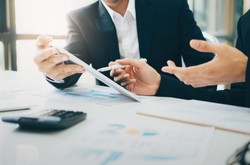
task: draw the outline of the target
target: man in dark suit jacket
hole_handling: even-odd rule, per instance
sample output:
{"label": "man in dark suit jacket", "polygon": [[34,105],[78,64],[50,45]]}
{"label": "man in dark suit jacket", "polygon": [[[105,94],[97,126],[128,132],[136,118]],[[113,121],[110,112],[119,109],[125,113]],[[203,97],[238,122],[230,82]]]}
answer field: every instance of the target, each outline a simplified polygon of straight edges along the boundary
{"label": "man in dark suit jacket", "polygon": [[[174,79],[170,80],[170,78],[163,75],[160,76],[154,69],[141,61],[128,59],[126,60],[118,60],[117,62],[123,65],[130,65],[138,69],[134,73],[134,69],[128,68],[126,71],[130,74],[131,78],[139,81],[131,81],[132,83],[125,85],[128,90],[139,94],[148,95],[169,96],[187,99],[194,99],[234,105],[250,107],[250,50],[250,10],[239,20],[238,27],[238,38],[236,46],[239,50],[222,44],[210,44],[203,41],[192,41],[191,45],[198,50],[209,52],[210,51],[216,53],[217,55],[212,61],[201,65],[188,68],[182,68],[176,67],[171,64],[173,66],[163,69],[170,73],[174,74],[188,84],[205,84],[211,81],[210,84],[223,83],[229,83],[229,81],[236,82],[247,82],[243,83],[232,84],[231,90],[217,91],[213,91],[204,89],[194,88]],[[155,81],[149,80],[149,77],[154,77]]]}
{"label": "man in dark suit jacket", "polygon": [[237,45],[237,48],[242,51],[246,56],[247,54],[248,60],[246,74],[246,76],[245,81],[246,79],[245,88],[245,105],[249,107],[250,107],[250,58],[250,37],[250,10],[240,19],[239,23],[239,27],[238,28],[239,32],[238,32],[239,37]]}
{"label": "man in dark suit jacket", "polygon": [[247,68],[246,77],[246,85],[245,94],[246,106],[250,107],[250,60],[248,60]]}
{"label": "man in dark suit jacket", "polygon": [[[69,29],[67,37],[67,45],[65,48],[70,52],[74,54],[87,63],[91,64],[95,69],[107,66],[109,62],[121,58],[121,53],[119,49],[117,30],[111,16],[104,4],[116,11],[116,4],[125,4],[125,12],[127,7],[125,3],[135,3],[136,20],[139,48],[139,57],[147,59],[149,65],[156,69],[159,73],[167,60],[173,60],[178,66],[182,65],[181,59],[184,59],[186,66],[191,66],[207,62],[213,58],[213,54],[209,54],[205,55],[192,49],[188,43],[192,38],[204,40],[203,36],[193,17],[186,0],[117,0],[116,2],[109,0],[101,0],[88,6],[69,13],[68,18]],[[67,62],[67,56],[58,54],[54,48],[50,48],[48,43],[52,40],[48,37],[38,39],[38,47],[41,51],[34,59],[40,70],[48,77],[50,82],[57,88],[65,88],[74,85],[82,74],[76,74],[84,72],[84,68]],[[109,76],[108,72],[104,75]],[[61,61],[66,61],[65,64]],[[117,7],[120,9],[121,5]]]}
{"label": "man in dark suit jacket", "polygon": [[250,107],[250,60],[248,60],[247,68],[246,77],[246,85],[245,94],[246,106]]}
{"label": "man in dark suit jacket", "polygon": [[[175,75],[187,84],[197,87],[203,87],[207,85],[213,85],[221,83],[228,84],[226,83],[245,82],[247,83],[241,85],[243,88],[243,92],[236,87],[236,84],[232,84],[232,90],[226,92],[232,93],[231,99],[237,101],[242,105],[250,107],[250,59],[249,61],[250,53],[250,9],[245,15],[240,18],[238,25],[238,38],[236,46],[239,50],[231,48],[225,45],[202,44],[202,42],[194,44],[194,46],[198,44],[196,47],[197,50],[202,51],[209,52],[213,52],[219,54],[211,62],[203,64],[199,66],[191,67],[183,69],[175,67],[165,67],[166,71]],[[238,93],[245,93],[245,98],[244,95]],[[191,73],[196,75],[192,77]],[[216,52],[222,52],[220,54]]]}

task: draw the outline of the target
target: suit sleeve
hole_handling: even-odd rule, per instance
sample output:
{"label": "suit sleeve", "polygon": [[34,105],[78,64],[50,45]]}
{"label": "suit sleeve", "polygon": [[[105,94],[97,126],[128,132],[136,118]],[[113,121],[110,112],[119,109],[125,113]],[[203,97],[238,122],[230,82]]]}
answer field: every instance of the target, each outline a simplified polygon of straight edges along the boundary
{"label": "suit sleeve", "polygon": [[[156,96],[162,96],[173,97],[185,99],[193,99],[218,103],[235,105],[238,106],[245,106],[250,107],[250,63],[248,59],[248,64],[246,76],[246,83],[236,83],[231,85],[231,90],[215,91],[207,89],[201,88],[193,88],[192,86],[188,86],[181,82],[175,79],[162,75],[161,83]],[[249,56],[250,55],[249,44],[247,40],[250,32],[246,26],[249,21],[250,15],[249,17],[245,17],[241,18],[238,24],[238,37],[236,47],[244,53]]]}
{"label": "suit sleeve", "polygon": [[[199,52],[190,47],[189,42],[193,39],[206,40],[203,35],[201,30],[197,25],[196,21],[195,21],[193,13],[190,9],[188,4],[186,0],[183,0],[181,6],[180,10],[181,10],[180,20],[181,44],[181,53],[186,67],[198,65],[209,61],[213,59],[214,55],[215,54],[209,53]],[[206,87],[203,88],[207,89],[211,89],[216,90],[217,86],[210,86]]]}
{"label": "suit sleeve", "polygon": [[248,62],[246,76],[246,88],[245,92],[246,104],[249,108],[250,106],[250,60],[248,57]]}
{"label": "suit sleeve", "polygon": [[156,95],[157,96],[172,97],[190,100],[193,99],[197,100],[213,102],[218,103],[234,105],[239,106],[246,106],[243,94],[244,94],[244,88],[239,87],[232,90],[215,91],[211,89],[199,88],[194,88],[191,86],[186,85],[180,81],[174,78],[172,78],[168,76],[162,75],[161,77],[161,81],[160,86]]}
{"label": "suit sleeve", "polygon": [[181,17],[180,20],[181,29],[180,29],[182,41],[181,44],[181,48],[184,61],[186,66],[189,66],[198,65],[202,63],[210,61],[214,56],[212,53],[202,53],[195,50],[190,47],[189,42],[193,39],[205,40],[204,36],[203,36],[201,31],[199,27],[198,27],[193,15],[192,11],[190,9],[186,0],[184,0],[183,2],[182,0],[181,10],[182,12],[180,16]]}
{"label": "suit sleeve", "polygon": [[[244,54],[248,56],[249,59],[250,54],[249,44],[250,28],[249,24],[250,20],[250,15],[249,10],[245,15],[241,17],[238,23],[238,27],[237,28],[238,32],[238,36],[236,46],[236,48],[243,52]],[[234,90],[238,88],[244,88],[244,92],[242,97],[246,100],[245,101],[246,106],[250,107],[250,87],[249,68],[250,70],[249,61],[248,59],[248,62],[246,74],[246,82],[244,83],[238,83],[232,84],[231,89]]]}
{"label": "suit sleeve", "polygon": [[[250,53],[250,46],[249,48],[250,41],[249,36],[250,38],[250,9],[245,15],[240,18],[238,25],[238,37],[236,47],[246,55],[248,56],[248,61],[246,73],[246,81],[247,82],[240,84],[245,86],[244,94],[246,106],[250,107],[250,59],[249,61]],[[233,86],[233,90],[235,87],[236,86]],[[238,85],[237,83],[236,85]]]}
{"label": "suit sleeve", "polygon": [[[72,13],[70,13],[67,17],[68,26],[68,30],[67,39],[66,37],[67,44],[65,48],[67,50],[73,54],[74,54],[79,58],[88,63],[89,63],[89,60],[87,56],[88,53],[86,45],[84,40],[82,36],[83,32],[80,31],[79,26],[76,19],[77,19],[77,16]],[[81,75],[82,74],[75,74],[64,79],[64,83],[56,83],[49,81],[48,82],[57,88],[62,89],[72,86],[77,82]],[[72,64],[72,62],[71,61],[67,61],[66,64]]]}

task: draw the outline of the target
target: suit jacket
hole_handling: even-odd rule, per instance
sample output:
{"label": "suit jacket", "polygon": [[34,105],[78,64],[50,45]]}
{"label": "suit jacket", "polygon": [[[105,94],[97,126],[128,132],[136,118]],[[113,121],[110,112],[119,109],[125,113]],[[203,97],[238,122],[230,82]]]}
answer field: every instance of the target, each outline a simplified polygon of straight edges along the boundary
{"label": "suit jacket", "polygon": [[248,62],[246,74],[245,92],[245,102],[246,106],[250,107],[250,59],[249,61],[250,55],[250,10],[242,17],[241,18],[238,25],[238,37],[237,48],[238,48],[244,53],[248,56]]}
{"label": "suit jacket", "polygon": [[[245,94],[246,106],[250,107],[250,59],[248,59],[248,63],[246,77],[246,87]],[[250,57],[249,55],[248,57]]]}
{"label": "suit jacket", "polygon": [[[250,61],[248,61],[248,64],[246,78],[246,83],[236,83],[231,85],[231,90],[218,91],[214,91],[210,90],[197,88],[195,89],[190,86],[185,86],[182,82],[176,81],[176,79],[171,78],[167,76],[162,76],[162,80],[157,94],[159,96],[168,96],[186,99],[194,99],[214,102],[234,105],[250,107]],[[249,57],[250,57],[250,10],[245,15],[240,18],[238,25],[238,37],[236,47]]]}
{"label": "suit jacket", "polygon": [[[166,60],[173,60],[178,66],[182,66],[181,59],[182,55],[186,65],[189,66],[200,64],[208,61],[212,59],[213,55],[201,53],[194,50],[189,46],[189,41],[192,39],[200,39],[205,40],[193,17],[193,14],[190,10],[186,0],[135,0],[137,27],[139,44],[140,56],[147,59],[149,65],[151,66],[161,73],[161,68],[166,65]],[[67,44],[66,49],[70,52],[74,54],[87,63],[91,63],[94,68],[98,68],[107,66],[109,62],[120,58],[116,29],[110,16],[101,2],[100,1],[74,11],[68,14],[68,27]],[[66,78],[64,84],[52,84],[58,88],[65,88],[74,85],[80,76],[79,74]],[[104,73],[108,76],[109,76],[109,73]]]}

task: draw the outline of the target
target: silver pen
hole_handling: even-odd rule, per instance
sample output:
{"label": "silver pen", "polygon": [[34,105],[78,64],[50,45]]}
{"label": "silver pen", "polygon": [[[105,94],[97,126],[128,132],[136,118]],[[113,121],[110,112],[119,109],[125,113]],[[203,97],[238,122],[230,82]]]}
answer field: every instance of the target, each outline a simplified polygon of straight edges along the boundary
{"label": "silver pen", "polygon": [[[97,71],[102,72],[108,71],[116,69],[120,69],[128,67],[130,65],[121,65],[117,64],[117,65],[110,66],[97,69]],[[142,58],[138,60],[142,60],[146,62],[147,62],[147,59],[143,58]]]}
{"label": "silver pen", "polygon": [[112,65],[114,66],[105,67],[97,69],[97,71],[101,72],[110,71],[111,70],[125,68],[129,66],[127,65]]}

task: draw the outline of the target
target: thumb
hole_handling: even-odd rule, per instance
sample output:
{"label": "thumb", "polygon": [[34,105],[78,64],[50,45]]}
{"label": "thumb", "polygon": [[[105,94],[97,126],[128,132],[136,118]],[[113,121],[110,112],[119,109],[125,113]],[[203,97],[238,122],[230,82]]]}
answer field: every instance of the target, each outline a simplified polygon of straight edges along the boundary
{"label": "thumb", "polygon": [[49,47],[49,43],[54,39],[52,38],[54,37],[45,35],[42,35],[38,36],[38,37],[36,41],[37,48],[41,48],[40,49]]}
{"label": "thumb", "polygon": [[174,62],[170,60],[167,61],[168,66],[162,67],[162,71],[165,72],[172,74],[174,74],[176,70],[177,67],[176,66]]}
{"label": "thumb", "polygon": [[169,67],[176,67],[175,63],[173,61],[169,60],[168,59],[167,63]]}
{"label": "thumb", "polygon": [[108,66],[112,66],[117,64],[117,62],[112,61],[110,62],[109,62]]}
{"label": "thumb", "polygon": [[201,52],[205,52],[214,53],[216,54],[219,50],[220,49],[219,44],[215,44],[207,42],[208,41],[196,40],[191,40],[190,42],[190,46],[194,49]]}

